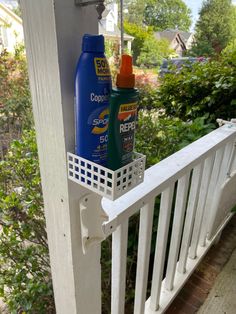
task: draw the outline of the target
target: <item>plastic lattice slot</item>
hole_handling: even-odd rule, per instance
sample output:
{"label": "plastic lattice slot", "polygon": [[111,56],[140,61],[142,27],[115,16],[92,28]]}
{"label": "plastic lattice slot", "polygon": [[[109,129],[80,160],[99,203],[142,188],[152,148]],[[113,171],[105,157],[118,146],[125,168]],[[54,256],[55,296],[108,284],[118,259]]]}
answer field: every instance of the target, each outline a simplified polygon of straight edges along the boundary
{"label": "plastic lattice slot", "polygon": [[134,153],[134,157],[132,162],[121,168],[115,171],[109,169],[88,160],[71,153],[67,153],[68,161],[68,177],[73,181],[109,199],[114,200],[127,192],[142,182],[143,182],[146,158],[144,155],[138,153]]}

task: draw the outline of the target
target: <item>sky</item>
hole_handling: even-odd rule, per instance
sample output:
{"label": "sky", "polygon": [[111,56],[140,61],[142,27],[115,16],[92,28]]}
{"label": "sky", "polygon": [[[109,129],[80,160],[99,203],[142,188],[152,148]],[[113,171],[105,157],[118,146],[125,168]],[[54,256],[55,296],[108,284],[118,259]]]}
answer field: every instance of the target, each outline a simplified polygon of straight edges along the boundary
{"label": "sky", "polygon": [[17,7],[18,5],[17,0],[0,0],[0,2],[4,3],[9,4],[14,7]]}
{"label": "sky", "polygon": [[[198,18],[198,13],[202,5],[203,1],[204,0],[184,0],[184,1],[189,8],[190,8],[192,12],[192,16],[193,24],[191,28],[192,31],[194,28],[194,26]],[[233,0],[232,3],[236,5],[236,0]]]}

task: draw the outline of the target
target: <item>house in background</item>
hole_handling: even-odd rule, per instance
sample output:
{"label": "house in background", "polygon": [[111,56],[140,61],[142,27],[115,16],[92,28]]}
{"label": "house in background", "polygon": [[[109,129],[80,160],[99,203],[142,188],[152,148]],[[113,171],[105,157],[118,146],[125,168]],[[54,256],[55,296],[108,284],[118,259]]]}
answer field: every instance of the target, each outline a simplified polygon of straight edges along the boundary
{"label": "house in background", "polygon": [[176,54],[180,57],[184,56],[184,52],[190,49],[192,45],[193,41],[193,35],[192,33],[171,29],[166,29],[166,30],[159,32],[154,33],[154,35],[158,40],[162,39],[166,39],[169,41],[170,47],[171,48],[175,50]]}
{"label": "house in background", "polygon": [[[102,18],[99,22],[99,34],[100,34],[104,35],[105,39],[112,41],[116,43],[120,46],[121,33],[119,28],[118,25],[118,4],[114,3],[110,3],[112,4],[107,5],[107,7],[103,13]],[[134,38],[134,37],[131,36],[127,34],[124,34],[124,46],[128,53],[131,53],[131,45]]]}
{"label": "house in background", "polygon": [[[16,45],[23,42],[24,39],[23,34],[23,29],[22,22],[21,18],[12,11],[11,8],[17,8],[18,4],[17,1],[11,0],[0,0],[0,53],[3,49],[7,49],[10,53],[14,51]],[[118,47],[120,47],[120,41],[121,37],[120,30],[118,26],[118,4],[113,3],[108,5],[106,10],[103,13],[102,18],[99,22],[99,34],[102,34],[108,40],[118,44]],[[124,46],[128,53],[131,53],[131,44],[134,38],[128,34],[124,34]]]}
{"label": "house in background", "polygon": [[9,50],[7,51],[12,52],[15,50],[15,46],[18,44],[23,43],[24,38],[23,33],[22,19],[17,15],[8,7],[4,4],[4,3],[0,2],[0,52],[4,49]]}
{"label": "house in background", "polygon": [[194,34],[190,32],[180,31],[179,32],[179,33],[185,43],[186,49],[189,50],[191,49],[194,42]]}

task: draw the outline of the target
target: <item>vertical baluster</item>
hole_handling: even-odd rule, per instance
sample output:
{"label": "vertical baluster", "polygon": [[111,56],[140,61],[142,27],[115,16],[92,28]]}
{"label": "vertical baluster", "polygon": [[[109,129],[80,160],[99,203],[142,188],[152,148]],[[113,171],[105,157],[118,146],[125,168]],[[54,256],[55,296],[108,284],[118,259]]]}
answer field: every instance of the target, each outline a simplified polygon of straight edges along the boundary
{"label": "vertical baluster", "polygon": [[236,166],[235,161],[236,163],[236,144],[234,140],[232,143],[232,152],[229,163],[227,170],[228,169],[227,175],[229,175],[235,170]]}
{"label": "vertical baluster", "polygon": [[233,143],[234,147],[232,157],[231,162],[229,166],[229,172],[231,173],[235,171],[236,169],[236,141],[234,141],[234,145]]}
{"label": "vertical baluster", "polygon": [[211,173],[212,167],[211,169],[212,160],[211,156],[205,160],[204,165],[203,172],[200,189],[199,194],[195,220],[194,225],[191,243],[189,253],[189,257],[193,259],[196,257],[197,253],[197,248],[199,241],[200,234],[202,223],[204,211],[209,184]]}
{"label": "vertical baluster", "polygon": [[[217,170],[215,164],[217,164],[220,162],[218,161],[214,162],[215,156],[216,155],[212,155],[211,159],[211,163],[209,166],[211,170],[211,174],[210,174],[208,183],[206,199],[204,207],[204,211],[203,218],[204,223],[202,225],[200,234],[199,245],[203,247],[206,245],[206,239],[208,226],[207,222],[209,215],[209,196],[213,197],[212,196],[213,192],[214,194],[215,184],[215,180],[214,178],[216,175]],[[216,160],[218,158],[220,158],[216,156]]]}
{"label": "vertical baluster", "polygon": [[[234,141],[230,141],[226,146],[225,152],[222,163],[222,166],[219,177],[223,180],[225,180],[230,174],[233,164],[235,158],[236,150],[235,142]],[[224,166],[225,168],[225,169],[223,168]],[[220,183],[221,185],[221,182]]]}
{"label": "vertical baluster", "polygon": [[199,243],[203,248],[206,244],[206,238],[209,227],[210,220],[211,215],[210,211],[212,204],[217,181],[219,176],[219,173],[223,157],[224,150],[224,146],[218,150],[217,151],[215,155],[215,159],[214,159],[214,155],[212,161],[214,160],[213,167],[212,166],[211,176],[209,182],[204,211],[205,211],[204,220],[204,224],[202,224],[201,232],[200,237]]}
{"label": "vertical baluster", "polygon": [[155,198],[146,205],[141,209],[140,216],[139,238],[138,247],[138,257],[136,275],[135,299],[134,312],[136,314],[143,314],[145,305],[146,297],[147,285],[149,264],[150,252],[152,234],[153,214],[154,210]]}
{"label": "vertical baluster", "polygon": [[176,265],[177,261],[181,237],[182,236],[184,216],[186,207],[186,202],[189,184],[190,172],[178,180],[178,185],[175,206],[174,219],[173,224],[169,254],[166,274],[165,286],[168,291],[173,289],[174,278],[176,270]]}
{"label": "vertical baluster", "polygon": [[197,203],[197,198],[199,190],[201,180],[202,176],[202,171],[203,167],[202,164],[198,164],[193,170],[192,178],[191,181],[191,185],[189,194],[188,203],[186,214],[183,234],[182,239],[180,254],[178,266],[178,270],[181,274],[186,272],[186,263],[188,254],[192,231],[195,215]]}
{"label": "vertical baluster", "polygon": [[207,232],[208,233],[209,232],[208,236],[210,239],[213,235],[215,231],[215,222],[217,226],[216,220],[217,221],[219,222],[224,219],[224,212],[222,213],[218,207],[221,193],[220,192],[222,185],[225,181],[227,178],[230,165],[231,161],[231,157],[233,157],[233,153],[234,147],[232,142],[229,142],[225,147],[224,153],[221,165],[219,167],[219,173],[215,187],[214,195],[213,200],[211,204],[211,207],[208,227]]}
{"label": "vertical baluster", "polygon": [[112,235],[112,290],[111,313],[114,314],[124,314],[125,301],[126,279],[126,275],[127,253],[128,229],[128,219],[120,225]]}
{"label": "vertical baluster", "polygon": [[159,306],[160,293],[162,281],[164,264],[165,260],[167,240],[168,236],[170,218],[171,214],[172,199],[173,199],[174,184],[173,184],[165,190],[162,194],[161,199],[160,211],[158,225],[156,244],[155,253],[154,267],[152,281],[151,293],[150,302],[150,306],[151,310],[157,310]]}

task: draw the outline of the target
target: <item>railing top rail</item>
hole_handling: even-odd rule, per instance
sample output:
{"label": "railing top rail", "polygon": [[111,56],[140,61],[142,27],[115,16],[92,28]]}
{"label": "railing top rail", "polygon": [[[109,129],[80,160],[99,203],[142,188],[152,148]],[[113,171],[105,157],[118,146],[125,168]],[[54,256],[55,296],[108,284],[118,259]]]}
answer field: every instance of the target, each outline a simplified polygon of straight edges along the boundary
{"label": "railing top rail", "polygon": [[236,135],[236,126],[232,125],[224,125],[189,145],[165,159],[145,171],[144,182],[114,202],[107,199],[103,199],[103,207],[109,217],[109,221],[103,224],[103,231],[107,236],[113,232],[117,226],[121,224],[126,219],[132,216],[138,210],[163,191],[172,183],[176,181],[187,172],[189,171],[212,153],[222,146],[226,143],[234,139]]}

